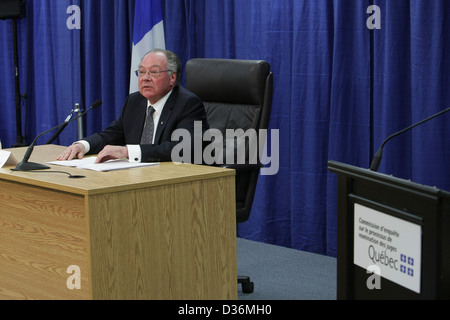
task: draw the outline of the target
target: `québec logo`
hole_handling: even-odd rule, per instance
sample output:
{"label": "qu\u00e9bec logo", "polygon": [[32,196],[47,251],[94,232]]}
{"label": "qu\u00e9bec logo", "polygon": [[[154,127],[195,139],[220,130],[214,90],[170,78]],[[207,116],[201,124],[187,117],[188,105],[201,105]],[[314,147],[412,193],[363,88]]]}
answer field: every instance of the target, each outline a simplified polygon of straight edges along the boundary
{"label": "qu\u00e9bec logo", "polygon": [[400,272],[401,272],[408,275],[409,276],[414,277],[414,258],[406,256],[405,254],[401,254],[400,257],[401,264],[400,267]]}

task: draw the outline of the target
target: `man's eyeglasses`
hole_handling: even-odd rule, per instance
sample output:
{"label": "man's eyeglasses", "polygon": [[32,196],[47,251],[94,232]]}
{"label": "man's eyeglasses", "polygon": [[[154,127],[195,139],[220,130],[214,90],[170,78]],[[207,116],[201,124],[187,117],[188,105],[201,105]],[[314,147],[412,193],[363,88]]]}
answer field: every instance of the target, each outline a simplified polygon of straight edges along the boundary
{"label": "man's eyeglasses", "polygon": [[171,71],[169,70],[162,70],[162,71],[158,69],[144,70],[146,69],[140,69],[135,71],[137,77],[143,77],[147,74],[151,77],[156,79],[160,77],[162,73]]}

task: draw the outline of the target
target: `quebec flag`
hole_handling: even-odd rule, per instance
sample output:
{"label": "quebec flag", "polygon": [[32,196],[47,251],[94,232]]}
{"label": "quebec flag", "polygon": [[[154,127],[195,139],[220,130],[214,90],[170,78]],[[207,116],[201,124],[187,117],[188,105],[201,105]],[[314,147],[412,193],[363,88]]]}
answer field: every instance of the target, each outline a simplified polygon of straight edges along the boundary
{"label": "quebec flag", "polygon": [[136,0],[135,7],[135,11],[133,37],[130,82],[130,93],[138,91],[138,79],[135,73],[143,56],[149,51],[156,48],[165,49],[165,43],[163,19],[162,11],[161,0]]}

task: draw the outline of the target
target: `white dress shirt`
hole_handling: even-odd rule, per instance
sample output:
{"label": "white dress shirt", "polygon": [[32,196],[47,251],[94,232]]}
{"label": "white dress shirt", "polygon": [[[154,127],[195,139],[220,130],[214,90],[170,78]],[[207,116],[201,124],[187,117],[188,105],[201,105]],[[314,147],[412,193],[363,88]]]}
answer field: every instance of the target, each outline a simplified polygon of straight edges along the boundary
{"label": "white dress shirt", "polygon": [[[154,127],[154,132],[153,139],[155,139],[155,135],[159,121],[161,115],[164,107],[172,91],[169,92],[169,93],[154,104],[151,104],[150,101],[147,101],[147,113],[150,105],[156,110],[153,115]],[[142,157],[140,145],[126,145],[128,149],[129,161],[132,162],[141,162],[141,157]],[[88,142],[84,140],[80,140],[75,143],[80,143],[84,145],[86,153],[90,151],[90,146]]]}

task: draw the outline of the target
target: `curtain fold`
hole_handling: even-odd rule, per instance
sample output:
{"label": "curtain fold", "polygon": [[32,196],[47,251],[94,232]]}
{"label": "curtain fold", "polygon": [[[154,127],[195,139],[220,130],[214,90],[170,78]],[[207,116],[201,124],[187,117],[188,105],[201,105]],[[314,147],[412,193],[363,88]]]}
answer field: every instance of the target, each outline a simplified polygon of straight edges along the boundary
{"label": "curtain fold", "polygon": [[[450,34],[446,31],[450,26],[450,21],[446,14],[450,12],[450,3],[446,1],[423,2],[418,0],[406,1],[385,1],[375,1],[384,11],[383,18],[389,25],[385,28],[375,32],[374,106],[374,145],[377,149],[387,137],[444,109],[449,107],[450,94],[448,88],[450,84],[449,40]],[[379,171],[424,184],[450,190],[450,180],[445,159],[449,159],[450,151],[448,147],[450,143],[449,129],[447,124],[450,120],[450,112],[390,140],[385,146]]]}
{"label": "curtain fold", "polygon": [[[86,115],[86,134],[90,134],[99,130],[109,124],[118,114],[128,92],[122,88],[130,82],[125,75],[130,70],[130,21],[134,3],[129,1],[49,0],[27,1],[26,17],[17,21],[19,27],[20,73],[21,93],[25,95],[22,106],[22,115],[25,141],[28,145],[37,134],[63,122],[77,104],[86,109],[95,101],[99,99],[103,100],[103,106]],[[14,145],[12,137],[16,127],[14,107],[14,91],[11,20],[0,21],[1,45],[3,50],[0,54],[1,68],[4,72],[1,81],[4,92],[0,93],[1,122],[0,137],[5,148]],[[54,143],[68,145],[78,138],[77,124],[73,123],[65,129]],[[68,24],[73,23],[74,19],[80,20],[81,29],[69,28]],[[52,133],[39,138],[38,144],[46,144]],[[69,9],[75,5],[80,9],[78,17],[75,11]]]}
{"label": "curtain fold", "polygon": [[134,7],[134,1],[127,1],[83,0],[83,44],[81,56],[83,57],[82,65],[83,79],[82,86],[84,102],[87,107],[99,98],[104,104],[86,116],[86,135],[90,135],[103,129],[119,116],[122,107],[129,92],[129,81],[131,65],[131,48],[133,31]]}
{"label": "curtain fold", "polygon": [[[46,2],[28,2],[27,20],[31,23],[33,32],[30,38],[30,53],[28,81],[27,111],[28,119],[26,126],[27,130],[26,142],[30,143],[36,135],[62,122],[70,114],[75,102],[83,102],[79,98],[81,93],[79,84],[81,80],[80,55],[80,30],[69,30],[66,23],[69,16],[66,12],[69,5],[78,3],[70,1],[60,1],[49,7]],[[44,144],[51,136],[51,132],[49,135],[41,137],[37,144]],[[68,127],[63,134],[67,135],[74,132],[74,127]]]}
{"label": "curtain fold", "polygon": [[[274,95],[269,129],[279,129],[279,173],[271,176],[260,176],[250,220],[238,226],[238,235],[245,238],[328,255],[336,256],[336,176],[327,170],[327,160],[334,160],[365,168],[369,167],[373,155],[387,136],[450,106],[450,51],[450,2],[446,0],[427,1],[417,0],[376,0],[364,1],[342,0],[230,0],[218,1],[196,0],[162,0],[166,48],[179,54],[184,64],[191,58],[218,58],[261,59],[270,62],[274,76]],[[128,94],[134,12],[134,0],[27,0],[27,17],[18,21],[21,92],[27,96],[22,101],[23,121],[27,144],[39,133],[64,121],[76,102],[87,108],[95,100],[102,99],[104,105],[86,116],[86,135],[101,130],[117,117]],[[450,152],[450,112],[390,141],[385,147],[379,172],[444,189],[450,190],[450,174],[447,169]],[[0,136],[4,149],[13,145],[16,137],[11,20],[0,21]],[[73,15],[66,10],[71,4],[81,8],[81,29],[67,29],[67,19]],[[366,22],[372,14],[366,11],[371,4],[379,7],[381,29],[368,30]],[[77,139],[77,127],[72,122],[55,142],[66,146]],[[42,137],[37,144],[43,144],[48,137]]]}

